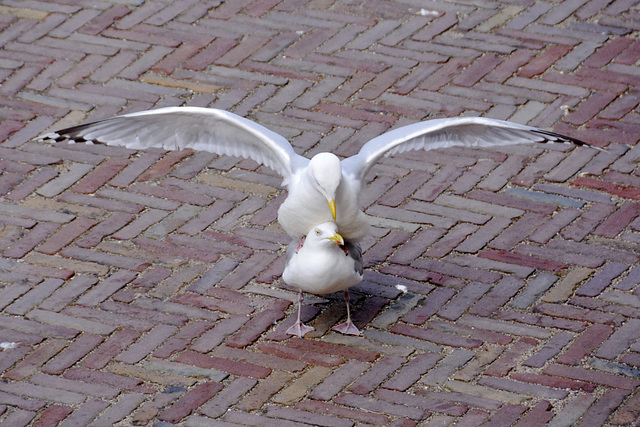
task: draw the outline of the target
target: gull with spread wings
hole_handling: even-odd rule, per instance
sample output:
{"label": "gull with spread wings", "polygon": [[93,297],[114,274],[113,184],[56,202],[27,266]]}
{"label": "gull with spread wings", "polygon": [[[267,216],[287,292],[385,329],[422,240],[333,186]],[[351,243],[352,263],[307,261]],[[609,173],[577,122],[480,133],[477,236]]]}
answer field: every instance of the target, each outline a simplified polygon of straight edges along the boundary
{"label": "gull with spread wings", "polygon": [[[341,160],[332,153],[319,153],[309,159],[297,154],[285,138],[252,121],[223,110],[193,107],[169,107],[118,116],[113,118],[71,127],[45,135],[40,139],[67,140],[71,142],[99,143],[136,149],[159,148],[169,150],[191,149],[252,159],[274,170],[284,178],[282,184],[289,194],[278,210],[278,221],[289,236],[293,239],[283,277],[285,282],[302,290],[318,294],[344,290],[347,304],[347,322],[337,329],[343,333],[358,334],[357,328],[350,322],[348,293],[347,289],[362,281],[362,265],[360,249],[355,245],[367,235],[369,226],[367,218],[360,208],[359,200],[367,173],[376,162],[383,157],[412,150],[430,150],[455,146],[470,147],[486,147],[530,143],[569,143],[579,145],[589,145],[576,139],[533,127],[492,119],[475,117],[436,119],[424,121],[392,130],[367,142],[356,155]],[[327,239],[319,239],[314,235],[306,247],[303,239],[312,230],[328,233],[327,227],[345,241],[337,245],[337,238],[330,232]],[[298,321],[288,332],[301,336],[310,329],[300,323],[300,298],[298,304]],[[308,276],[314,270],[323,272],[324,277]],[[334,222],[334,226],[323,225],[319,230],[318,225]]]}
{"label": "gull with spread wings", "polygon": [[539,142],[567,143],[588,145],[579,140],[533,127],[492,119],[476,117],[452,118],[427,120],[392,130],[367,142],[356,155],[341,160],[332,153],[319,153],[309,159],[298,154],[284,137],[252,121],[223,110],[194,107],[169,107],[133,113],[67,128],[45,135],[40,139],[64,140],[120,146],[135,149],[159,148],[169,150],[191,149],[252,159],[274,170],[283,177],[282,185],[288,190],[288,196],[278,210],[278,221],[288,235],[294,239],[301,238],[316,225],[332,221],[336,222],[339,232],[346,241],[357,242],[367,235],[369,225],[366,216],[360,209],[359,200],[367,172],[382,157],[413,150],[430,150],[455,146],[470,147],[487,147]]}

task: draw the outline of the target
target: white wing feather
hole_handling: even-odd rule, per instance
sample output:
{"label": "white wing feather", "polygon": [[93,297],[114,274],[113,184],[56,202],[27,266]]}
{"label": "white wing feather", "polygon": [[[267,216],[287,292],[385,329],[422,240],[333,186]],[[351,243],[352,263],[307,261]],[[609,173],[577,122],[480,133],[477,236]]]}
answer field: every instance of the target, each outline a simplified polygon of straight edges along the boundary
{"label": "white wing feather", "polygon": [[134,149],[159,148],[171,150],[191,149],[252,159],[274,170],[283,177],[283,185],[287,184],[291,176],[306,165],[309,160],[297,154],[285,138],[256,123],[229,112],[221,110],[195,107],[169,107],[128,114],[96,122],[75,126],[45,135],[40,139],[46,139],[94,142]]}
{"label": "white wing feather", "polygon": [[571,143],[579,145],[589,145],[581,141],[568,137],[529,126],[498,120],[476,117],[454,118],[428,120],[393,130],[371,140],[362,147],[358,154],[343,160],[342,165],[344,176],[353,181],[359,187],[372,166],[382,157],[413,150],[430,150],[455,146],[474,147],[485,147],[537,142],[554,142]]}

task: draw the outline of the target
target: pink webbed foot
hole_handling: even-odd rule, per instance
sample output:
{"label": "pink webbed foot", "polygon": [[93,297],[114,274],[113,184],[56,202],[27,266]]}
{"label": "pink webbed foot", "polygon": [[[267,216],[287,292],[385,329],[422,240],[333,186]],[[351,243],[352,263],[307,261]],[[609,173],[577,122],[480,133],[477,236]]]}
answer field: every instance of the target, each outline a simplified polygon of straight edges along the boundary
{"label": "pink webbed foot", "polygon": [[305,325],[302,322],[298,321],[293,325],[286,330],[287,334],[297,336],[301,338],[307,333],[315,330],[315,328]]}
{"label": "pink webbed foot", "polygon": [[351,320],[348,320],[348,321],[333,327],[332,330],[342,333],[342,334],[358,336],[360,335],[360,330],[353,324]]}
{"label": "pink webbed foot", "polygon": [[300,289],[298,299],[298,303],[297,320],[292,326],[287,329],[286,333],[290,335],[294,335],[301,338],[307,333],[315,330],[313,327],[307,326],[302,323],[301,318],[301,307],[303,300],[303,295]]}
{"label": "pink webbed foot", "polygon": [[331,329],[347,335],[353,335],[357,336],[360,335],[360,330],[352,323],[350,312],[349,295],[348,291],[344,291],[344,299],[346,304],[347,316],[347,320],[343,323],[335,326]]}

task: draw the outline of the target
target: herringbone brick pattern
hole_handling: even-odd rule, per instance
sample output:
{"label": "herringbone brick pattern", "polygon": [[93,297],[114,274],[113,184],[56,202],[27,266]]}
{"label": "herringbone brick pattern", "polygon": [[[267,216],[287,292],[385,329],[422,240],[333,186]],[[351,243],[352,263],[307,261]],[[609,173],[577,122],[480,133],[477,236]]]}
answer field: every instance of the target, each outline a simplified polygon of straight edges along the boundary
{"label": "herringbone brick pattern", "polygon": [[[0,0],[0,252],[0,372],[0,422],[4,426],[248,425],[541,426],[634,425],[640,416],[640,148],[639,6],[636,0],[502,1],[332,0],[144,1]],[[329,150],[344,156],[354,154],[365,141],[393,127],[435,117],[478,115],[549,128],[607,148],[607,152],[566,147],[519,146],[493,150],[453,149],[387,158],[373,169],[363,203],[375,227],[365,243],[366,280],[351,291],[356,325],[364,331],[363,337],[342,336],[329,331],[345,314],[340,295],[308,298],[303,314],[317,330],[302,340],[284,334],[293,319],[295,294],[280,282],[286,238],[274,218],[284,196],[275,173],[250,161],[195,152],[134,151],[111,147],[37,143],[33,138],[47,130],[149,108],[176,105],[208,106],[225,109],[250,118],[288,137],[301,154]]]}

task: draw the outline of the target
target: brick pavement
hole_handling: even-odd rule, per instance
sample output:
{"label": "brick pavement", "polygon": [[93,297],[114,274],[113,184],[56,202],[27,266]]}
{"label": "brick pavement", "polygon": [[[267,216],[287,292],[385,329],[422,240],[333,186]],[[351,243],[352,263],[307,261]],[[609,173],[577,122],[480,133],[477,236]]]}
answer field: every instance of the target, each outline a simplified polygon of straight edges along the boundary
{"label": "brick pavement", "polygon": [[[283,425],[506,426],[633,425],[640,416],[640,219],[640,153],[638,3],[632,0],[512,1],[452,1],[276,0],[198,1],[0,0],[0,251],[0,343],[0,422],[3,426],[152,425]],[[193,152],[134,151],[109,147],[37,143],[33,138],[47,130],[149,108],[178,105],[209,106],[236,112],[287,136],[299,152],[311,155],[323,149],[350,156],[367,140],[393,127],[435,117],[479,115],[549,128],[607,148],[607,152],[561,147],[519,146],[491,150],[455,149],[386,158],[371,171],[364,203],[374,226],[365,244],[366,280],[352,291],[352,302],[361,337],[342,336],[329,329],[345,315],[340,296],[308,297],[302,316],[317,329],[302,340],[284,334],[294,317],[295,292],[282,287],[283,247],[288,241],[274,218],[284,196],[275,173],[250,161]]]}

